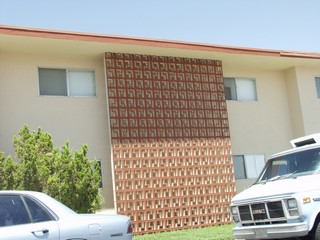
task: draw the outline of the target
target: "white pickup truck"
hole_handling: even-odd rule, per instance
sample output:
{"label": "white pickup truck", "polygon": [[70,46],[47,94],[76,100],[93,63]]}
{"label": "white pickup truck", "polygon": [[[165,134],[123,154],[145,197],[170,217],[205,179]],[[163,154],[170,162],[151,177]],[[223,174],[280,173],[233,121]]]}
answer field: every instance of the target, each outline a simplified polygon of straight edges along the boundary
{"label": "white pickup truck", "polygon": [[293,149],[273,155],[268,159],[266,164],[260,175],[251,187],[236,195],[232,200],[230,208],[231,214],[235,223],[233,234],[236,239],[277,239],[299,237],[306,239],[320,240],[320,134],[314,134],[308,136],[292,140],[291,142]]}

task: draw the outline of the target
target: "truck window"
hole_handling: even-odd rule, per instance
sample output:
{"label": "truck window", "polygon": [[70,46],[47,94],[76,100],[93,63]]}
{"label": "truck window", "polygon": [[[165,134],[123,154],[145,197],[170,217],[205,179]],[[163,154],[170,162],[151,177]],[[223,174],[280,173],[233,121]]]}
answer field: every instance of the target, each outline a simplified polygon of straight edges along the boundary
{"label": "truck window", "polygon": [[275,179],[275,178],[288,175],[293,176],[299,176],[312,174],[320,172],[320,148],[314,148],[316,149],[311,149],[303,151],[293,153],[285,155],[269,160],[266,165],[262,173],[258,179],[258,182],[263,181],[267,181],[270,179]]}

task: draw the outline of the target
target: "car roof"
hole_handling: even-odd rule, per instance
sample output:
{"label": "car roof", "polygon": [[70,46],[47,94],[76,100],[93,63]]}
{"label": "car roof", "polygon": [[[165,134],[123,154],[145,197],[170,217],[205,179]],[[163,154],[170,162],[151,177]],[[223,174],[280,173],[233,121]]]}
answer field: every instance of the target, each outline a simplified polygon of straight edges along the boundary
{"label": "car roof", "polygon": [[19,195],[30,196],[36,199],[52,211],[59,217],[64,216],[71,216],[77,213],[75,213],[75,212],[57,200],[44,193],[40,192],[23,190],[0,190],[0,195]]}

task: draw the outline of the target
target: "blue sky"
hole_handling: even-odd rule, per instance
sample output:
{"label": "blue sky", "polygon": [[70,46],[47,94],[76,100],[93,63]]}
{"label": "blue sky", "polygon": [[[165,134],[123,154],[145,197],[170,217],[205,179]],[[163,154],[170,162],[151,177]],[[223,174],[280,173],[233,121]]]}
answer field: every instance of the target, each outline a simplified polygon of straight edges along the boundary
{"label": "blue sky", "polygon": [[320,0],[89,0],[0,0],[0,24],[8,25],[71,31],[141,37],[204,43],[243,47],[312,52],[320,52],[320,17],[319,13],[320,5]]}

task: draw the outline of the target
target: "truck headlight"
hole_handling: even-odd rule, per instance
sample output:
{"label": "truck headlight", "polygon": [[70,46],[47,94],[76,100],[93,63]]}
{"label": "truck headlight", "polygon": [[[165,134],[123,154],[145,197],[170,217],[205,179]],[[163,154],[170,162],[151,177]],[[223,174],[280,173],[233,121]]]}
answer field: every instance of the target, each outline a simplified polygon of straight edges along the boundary
{"label": "truck headlight", "polygon": [[287,204],[290,216],[299,216],[298,205],[297,201],[295,200],[297,199],[288,199],[287,202]]}
{"label": "truck headlight", "polygon": [[237,223],[240,221],[239,215],[238,208],[234,206],[235,207],[231,207],[231,212],[234,222]]}
{"label": "truck headlight", "polygon": [[238,215],[238,208],[236,207],[231,207],[231,211],[232,215]]}
{"label": "truck headlight", "polygon": [[299,206],[297,206],[297,202],[296,199],[289,199],[287,202],[289,210],[290,209],[295,209]]}

